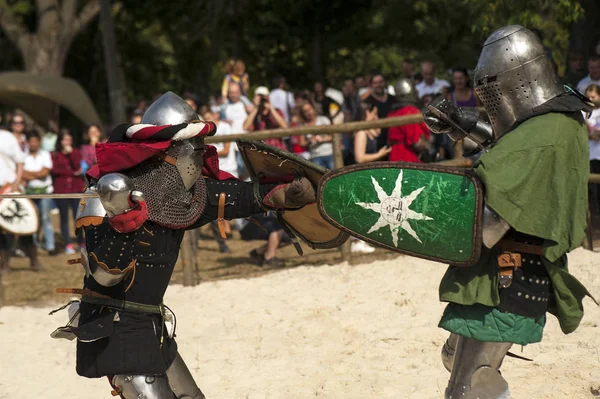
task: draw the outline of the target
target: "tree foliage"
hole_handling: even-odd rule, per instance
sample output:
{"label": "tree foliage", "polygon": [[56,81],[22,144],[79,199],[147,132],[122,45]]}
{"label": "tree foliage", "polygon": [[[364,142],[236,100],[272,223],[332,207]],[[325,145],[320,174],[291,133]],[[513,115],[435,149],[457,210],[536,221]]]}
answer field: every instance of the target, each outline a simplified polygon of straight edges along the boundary
{"label": "tree foliage", "polygon": [[[242,58],[246,63],[252,85],[269,84],[274,75],[283,74],[295,88],[309,87],[318,79],[338,86],[344,78],[381,71],[391,79],[397,77],[402,60],[408,57],[418,59],[431,58],[443,68],[461,65],[472,68],[476,63],[483,41],[494,30],[508,24],[518,23],[530,28],[537,28],[543,33],[545,45],[552,49],[556,61],[562,68],[569,43],[569,25],[582,17],[584,12],[579,0],[330,0],[212,0],[195,2],[123,1],[115,16],[115,26],[124,84],[129,102],[133,104],[140,98],[151,98],[153,94],[168,90],[197,92],[204,100],[220,88],[225,60],[231,57]],[[89,18],[88,25],[79,26],[72,38],[73,43],[66,57],[65,75],[75,78],[86,88],[98,106],[101,114],[106,114],[108,100],[99,21]],[[0,0],[0,20],[9,13],[31,35],[41,32],[40,4],[50,2],[62,6],[69,4],[75,17],[65,20],[57,10],[57,28],[66,31],[93,1],[61,0]],[[0,68],[29,68],[29,64],[13,33],[4,24],[0,42],[2,53]]]}

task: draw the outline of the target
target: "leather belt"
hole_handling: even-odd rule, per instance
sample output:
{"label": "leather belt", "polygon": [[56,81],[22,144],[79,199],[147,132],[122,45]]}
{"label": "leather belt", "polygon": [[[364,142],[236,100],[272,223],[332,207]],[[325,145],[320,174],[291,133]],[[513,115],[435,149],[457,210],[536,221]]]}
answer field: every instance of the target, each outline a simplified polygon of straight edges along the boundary
{"label": "leather belt", "polygon": [[218,207],[217,222],[218,226],[221,236],[223,239],[227,239],[227,236],[225,230],[225,225],[226,221],[224,217],[224,210],[225,206],[226,194],[224,191],[219,194]]}
{"label": "leather belt", "polygon": [[495,245],[504,251],[516,252],[523,253],[531,254],[541,256],[543,255],[544,247],[540,245],[527,244],[509,239],[502,239]]}
{"label": "leather belt", "polygon": [[153,305],[145,304],[129,301],[121,300],[113,298],[109,298],[94,296],[84,295],[80,298],[82,302],[98,305],[118,310],[127,311],[137,313],[142,313],[157,314],[163,316],[164,314],[164,305]]}

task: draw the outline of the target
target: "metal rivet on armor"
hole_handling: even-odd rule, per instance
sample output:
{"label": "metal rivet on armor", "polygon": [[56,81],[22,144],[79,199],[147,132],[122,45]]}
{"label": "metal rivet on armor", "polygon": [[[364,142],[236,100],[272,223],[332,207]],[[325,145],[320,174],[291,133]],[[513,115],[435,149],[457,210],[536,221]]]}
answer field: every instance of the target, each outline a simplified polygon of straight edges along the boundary
{"label": "metal rivet on armor", "polygon": [[525,296],[526,299],[529,299],[529,295],[527,293]]}
{"label": "metal rivet on armor", "polygon": [[536,297],[537,296],[532,296],[532,298],[531,299],[535,301]]}
{"label": "metal rivet on armor", "polygon": [[540,284],[540,280],[538,278],[536,281],[536,284]]}
{"label": "metal rivet on armor", "polygon": [[538,301],[542,301],[542,298],[540,297],[538,297]]}
{"label": "metal rivet on armor", "polygon": [[529,282],[532,283],[533,281],[532,277],[531,279],[530,277]]}
{"label": "metal rivet on armor", "polygon": [[537,265],[541,265],[541,262],[539,261],[538,260]]}
{"label": "metal rivet on armor", "polygon": [[535,262],[532,260],[530,260],[530,263],[533,264]]}
{"label": "metal rivet on armor", "polygon": [[523,275],[521,279],[524,281],[525,279],[525,277]]}
{"label": "metal rivet on armor", "polygon": [[517,295],[519,296],[522,296],[522,293],[520,292],[519,291]]}

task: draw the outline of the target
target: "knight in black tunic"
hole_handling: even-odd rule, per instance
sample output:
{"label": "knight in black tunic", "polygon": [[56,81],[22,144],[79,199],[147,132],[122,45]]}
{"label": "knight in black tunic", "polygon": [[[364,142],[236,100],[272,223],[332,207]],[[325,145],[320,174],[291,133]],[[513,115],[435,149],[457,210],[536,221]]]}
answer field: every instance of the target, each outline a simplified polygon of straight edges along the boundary
{"label": "knight in black tunic", "polygon": [[81,301],[71,305],[69,324],[56,330],[52,337],[77,339],[77,373],[88,378],[108,376],[115,394],[127,399],[142,397],[149,399],[204,398],[177,350],[174,334],[175,317],[170,309],[163,304],[163,298],[175,265],[185,230],[197,228],[218,218],[222,220],[244,217],[274,209],[295,209],[315,200],[314,189],[306,179],[295,180],[287,184],[253,184],[231,179],[219,172],[214,161],[216,153],[204,147],[203,137],[214,133],[214,124],[201,121],[183,100],[172,93],[166,93],[146,111],[141,125],[121,126],[112,133],[108,143],[97,147],[98,167],[89,173],[91,184],[88,190],[97,191],[100,198],[82,200],[76,225],[84,231],[87,249],[82,251],[81,261],[86,271],[83,289],[72,290],[82,295]]}

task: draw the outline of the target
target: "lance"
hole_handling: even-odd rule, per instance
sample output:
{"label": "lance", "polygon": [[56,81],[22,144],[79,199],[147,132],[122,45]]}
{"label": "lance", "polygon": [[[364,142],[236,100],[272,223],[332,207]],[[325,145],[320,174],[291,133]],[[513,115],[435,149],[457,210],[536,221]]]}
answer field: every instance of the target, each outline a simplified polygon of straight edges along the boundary
{"label": "lance", "polygon": [[20,198],[33,199],[70,199],[93,198],[97,198],[98,194],[94,192],[89,192],[85,193],[75,193],[53,194],[25,194],[19,193],[1,194],[0,199]]}

